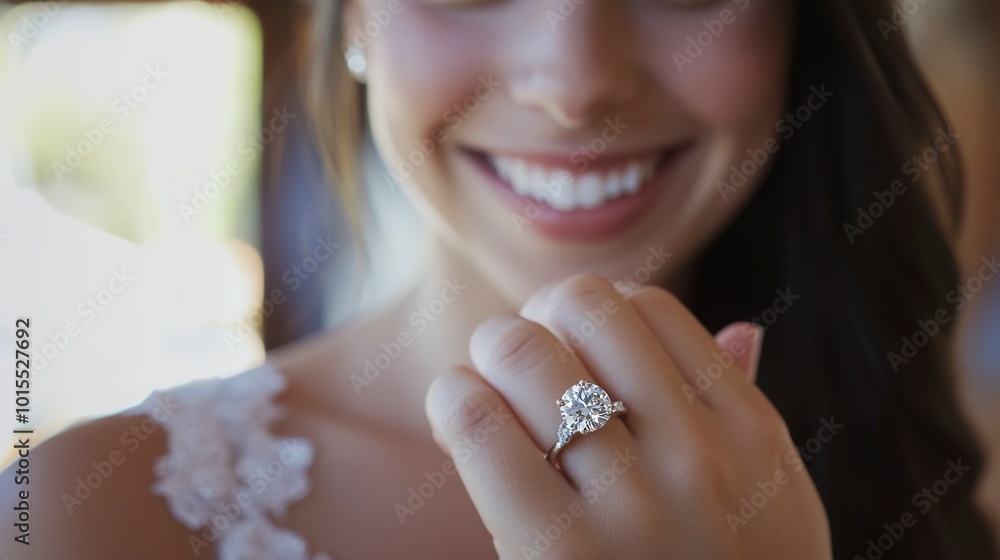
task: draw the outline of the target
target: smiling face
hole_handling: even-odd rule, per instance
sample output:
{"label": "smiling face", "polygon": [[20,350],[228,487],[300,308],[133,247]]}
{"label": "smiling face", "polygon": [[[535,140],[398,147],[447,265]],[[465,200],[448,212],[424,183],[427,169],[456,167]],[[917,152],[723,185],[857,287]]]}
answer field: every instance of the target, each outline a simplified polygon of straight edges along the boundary
{"label": "smiling face", "polygon": [[369,124],[380,155],[430,226],[516,301],[524,298],[545,282],[580,272],[594,272],[616,281],[632,276],[645,283],[662,283],[691,260],[738,211],[762,179],[768,162],[741,184],[731,167],[753,169],[751,155],[778,137],[791,48],[793,5],[785,0],[348,0],[343,24],[344,40],[366,46]]}

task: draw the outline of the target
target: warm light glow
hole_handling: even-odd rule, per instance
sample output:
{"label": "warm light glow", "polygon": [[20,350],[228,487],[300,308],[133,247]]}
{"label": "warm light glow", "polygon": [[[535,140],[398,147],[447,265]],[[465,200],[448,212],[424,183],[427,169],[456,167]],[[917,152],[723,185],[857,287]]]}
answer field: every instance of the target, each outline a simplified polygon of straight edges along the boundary
{"label": "warm light glow", "polygon": [[[252,138],[259,136],[261,40],[253,13],[239,6],[184,2],[157,5],[71,6],[52,3],[20,5],[0,17],[0,202],[0,228],[4,266],[0,273],[0,345],[9,348],[14,317],[31,316],[34,352],[32,424],[41,434],[50,434],[80,418],[110,413],[132,405],[154,389],[208,376],[239,373],[263,359],[263,350],[252,316],[262,294],[261,260],[256,250],[256,179],[262,146]],[[0,429],[9,431],[14,414],[8,398],[0,404]]]}

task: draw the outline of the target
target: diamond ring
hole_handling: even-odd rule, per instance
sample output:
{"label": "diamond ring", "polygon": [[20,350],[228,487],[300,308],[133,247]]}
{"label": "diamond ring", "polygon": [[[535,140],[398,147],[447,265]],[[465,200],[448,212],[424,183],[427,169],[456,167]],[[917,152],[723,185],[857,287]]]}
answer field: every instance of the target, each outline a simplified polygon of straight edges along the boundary
{"label": "diamond ring", "polygon": [[557,432],[558,439],[545,455],[546,460],[555,465],[559,455],[576,434],[588,434],[601,428],[613,417],[625,413],[626,409],[621,401],[613,402],[605,390],[593,383],[581,380],[569,388],[556,403],[559,407],[562,419]]}

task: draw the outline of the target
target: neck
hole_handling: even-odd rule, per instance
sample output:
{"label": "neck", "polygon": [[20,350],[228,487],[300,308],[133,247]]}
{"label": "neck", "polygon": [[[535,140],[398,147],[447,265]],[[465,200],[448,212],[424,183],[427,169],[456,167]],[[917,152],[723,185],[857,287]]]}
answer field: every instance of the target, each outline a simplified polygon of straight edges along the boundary
{"label": "neck", "polygon": [[[424,410],[424,396],[435,377],[455,365],[472,365],[468,347],[471,333],[484,321],[495,315],[516,313],[523,302],[508,300],[492,282],[445,242],[436,239],[422,269],[421,280],[397,303],[366,322],[367,326],[342,338],[340,343],[328,347],[330,361],[351,365],[347,375],[337,377],[335,385],[342,388],[350,373],[357,374],[361,367],[382,354],[381,360],[390,362],[371,383],[364,386],[360,396],[351,391],[348,399],[337,398],[331,401],[333,408],[394,431],[424,437],[429,435]],[[682,275],[675,275],[667,285],[676,291],[687,284]]]}
{"label": "neck", "polygon": [[[497,314],[517,313],[523,302],[508,301],[492,282],[446,243],[439,240],[434,243],[419,283],[410,295],[404,308],[407,312],[410,326],[416,324],[415,331],[422,331],[417,336],[426,337],[421,346],[432,352],[450,365],[459,364],[472,365],[468,350],[468,338],[480,323]],[[426,384],[440,371],[429,372]]]}
{"label": "neck", "polygon": [[[468,349],[470,335],[480,323],[497,314],[518,312],[519,305],[505,300],[491,282],[444,243],[435,240],[420,272],[420,281],[394,304],[363,323],[361,327],[341,338],[340,342],[327,347],[329,359],[351,365],[348,370],[336,376],[333,385],[339,386],[342,396],[344,384],[379,359],[377,377],[364,384],[359,395],[351,390],[347,399],[331,396],[329,407],[342,413],[346,412],[367,424],[376,424],[394,432],[430,438],[424,408],[424,396],[435,377],[453,366],[472,364]],[[316,380],[324,386],[328,382]]]}

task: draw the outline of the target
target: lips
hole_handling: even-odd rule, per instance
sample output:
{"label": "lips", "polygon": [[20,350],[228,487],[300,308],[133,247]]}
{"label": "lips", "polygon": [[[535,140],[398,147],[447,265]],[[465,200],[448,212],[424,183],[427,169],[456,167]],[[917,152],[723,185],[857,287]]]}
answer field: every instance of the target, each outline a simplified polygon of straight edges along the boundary
{"label": "lips", "polygon": [[631,154],[606,154],[598,156],[583,169],[565,165],[571,158],[561,156],[464,150],[476,169],[509,207],[511,222],[520,232],[527,226],[549,237],[563,241],[592,242],[609,238],[629,228],[653,207],[653,203],[670,182],[675,169],[690,145],[686,144],[660,151]]}

